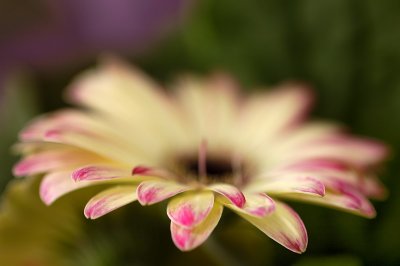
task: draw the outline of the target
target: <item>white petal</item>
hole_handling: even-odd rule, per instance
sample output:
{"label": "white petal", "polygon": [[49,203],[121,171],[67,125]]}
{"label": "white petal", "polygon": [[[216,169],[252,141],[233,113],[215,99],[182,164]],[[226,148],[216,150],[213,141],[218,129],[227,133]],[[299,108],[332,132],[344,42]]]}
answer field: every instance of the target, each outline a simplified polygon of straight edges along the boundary
{"label": "white petal", "polygon": [[86,205],[84,210],[85,218],[96,219],[118,208],[134,201],[137,199],[136,192],[136,186],[116,186],[101,192],[92,198],[90,200]]}
{"label": "white petal", "polygon": [[375,217],[376,213],[374,208],[372,204],[361,194],[355,191],[350,192],[346,193],[334,193],[329,191],[322,197],[315,197],[303,194],[291,195],[284,195],[283,198],[299,201],[306,202],[333,208],[359,215],[364,217],[371,218]]}
{"label": "white petal", "polygon": [[325,193],[325,187],[323,183],[317,179],[310,176],[303,176],[292,173],[281,176],[278,176],[257,180],[248,185],[246,188],[247,191],[260,192],[268,192],[266,193],[277,195],[297,193],[302,194],[310,194],[316,196],[323,196]]}
{"label": "white petal", "polygon": [[246,200],[243,194],[239,189],[232,185],[226,184],[221,184],[223,183],[219,184],[214,184],[209,186],[208,188],[226,197],[232,203],[240,208],[243,207],[246,202]]}
{"label": "white petal", "polygon": [[80,165],[95,161],[100,161],[103,159],[98,156],[84,151],[85,150],[59,148],[59,149],[48,150],[36,153],[29,155],[16,164],[13,169],[13,174],[17,176],[33,175],[34,174],[42,173],[54,170],[60,170],[72,167],[76,165]]}
{"label": "white petal", "polygon": [[376,141],[369,140],[351,137],[343,134],[338,134],[334,135],[327,135],[329,136],[322,135],[315,139],[305,143],[300,144],[287,151],[286,154],[282,154],[282,160],[293,160],[319,158],[327,158],[342,161],[355,166],[362,168],[379,163],[381,161],[386,158],[388,151],[384,145]]}
{"label": "white petal", "polygon": [[52,129],[44,133],[43,140],[50,142],[66,144],[78,147],[100,155],[104,157],[130,165],[133,164],[141,164],[146,163],[149,159],[144,154],[139,154],[137,150],[127,148],[127,142],[125,142],[125,146],[121,143],[119,139],[110,136],[106,138],[97,134],[98,133],[93,134],[88,132],[78,130],[78,131],[71,129],[64,130]]}
{"label": "white petal", "polygon": [[[183,145],[185,140],[185,135],[177,108],[159,86],[138,70],[130,66],[115,58],[105,58],[99,67],[83,74],[72,84],[70,91],[70,95],[73,101],[85,106],[109,118],[123,132],[134,132],[135,144],[152,156],[160,156],[160,152],[173,145],[178,141]],[[130,134],[124,136],[133,137]],[[153,145],[146,145],[151,142]]]}
{"label": "white petal", "polygon": [[78,183],[74,182],[71,178],[71,174],[72,170],[70,171],[55,172],[45,175],[40,185],[40,196],[44,203],[48,205],[52,204],[56,200],[62,196],[70,192],[93,184],[89,182],[82,182]]}
{"label": "white petal", "polygon": [[242,146],[242,150],[269,149],[269,143],[286,129],[294,124],[303,117],[308,108],[311,101],[311,97],[310,92],[301,86],[295,85],[291,86],[289,85],[263,95],[257,95],[253,97],[246,102],[237,125],[238,139]]}
{"label": "white petal", "polygon": [[190,134],[195,142],[206,138],[211,147],[219,146],[222,141],[227,141],[231,136],[233,124],[235,123],[238,107],[236,91],[236,86],[232,80],[225,76],[219,75],[206,80],[201,80],[191,77],[184,79],[178,85],[177,94],[178,102],[181,107],[181,111],[193,130]]}
{"label": "white petal", "polygon": [[137,166],[132,169],[132,175],[136,176],[149,177],[153,177],[172,181],[178,179],[179,177],[175,174],[165,169],[161,168],[150,167],[144,166]]}
{"label": "white petal", "polygon": [[232,204],[224,204],[228,207],[232,209],[237,212],[241,212],[245,214],[257,217],[262,217],[272,214],[275,209],[275,203],[270,197],[263,193],[245,193],[246,200],[246,204],[241,208],[239,208],[236,206]]}
{"label": "white petal", "polygon": [[177,194],[190,189],[190,187],[178,184],[178,183],[162,181],[144,181],[138,186],[137,191],[138,201],[143,205],[149,205],[160,202]]}
{"label": "white petal", "polygon": [[[126,169],[108,166],[100,165],[92,165],[88,166],[82,167],[72,172],[72,179],[76,181],[101,180],[106,180],[123,177],[127,177],[131,176],[130,170]],[[134,180],[133,176],[131,180]]]}
{"label": "white petal", "polygon": [[279,202],[275,202],[276,210],[270,215],[266,216],[262,218],[247,215],[239,211],[238,214],[251,223],[271,238],[290,250],[297,253],[303,253],[307,247],[308,239],[307,233],[304,225],[301,219],[298,214],[285,204]]}

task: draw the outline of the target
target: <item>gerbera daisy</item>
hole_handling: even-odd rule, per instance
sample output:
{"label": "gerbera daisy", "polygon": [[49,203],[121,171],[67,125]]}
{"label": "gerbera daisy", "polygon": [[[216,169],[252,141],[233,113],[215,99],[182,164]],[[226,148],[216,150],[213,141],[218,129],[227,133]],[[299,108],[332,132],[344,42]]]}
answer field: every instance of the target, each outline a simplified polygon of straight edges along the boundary
{"label": "gerbera daisy", "polygon": [[82,74],[68,91],[68,98],[81,108],[63,110],[37,118],[22,131],[17,149],[23,154],[23,159],[13,168],[16,176],[44,174],[40,189],[40,196],[47,205],[71,191],[101,183],[109,186],[89,200],[84,210],[86,218],[95,219],[136,200],[143,205],[151,205],[170,198],[166,212],[171,221],[172,240],[178,248],[185,251],[196,248],[207,239],[218,223],[224,207],[231,209],[280,244],[297,253],[305,252],[307,244],[307,232],[298,214],[281,200],[297,200],[336,208],[366,217],[372,217],[376,214],[368,198],[384,196],[384,188],[373,175],[375,169],[387,154],[386,147],[375,141],[357,138],[346,133],[337,125],[319,122],[303,122],[311,101],[311,93],[301,86],[289,84],[276,89],[247,96],[241,95],[234,82],[224,75],[216,75],[208,79],[187,77],[178,82],[173,91],[164,91],[142,73],[112,59],[100,67]]}

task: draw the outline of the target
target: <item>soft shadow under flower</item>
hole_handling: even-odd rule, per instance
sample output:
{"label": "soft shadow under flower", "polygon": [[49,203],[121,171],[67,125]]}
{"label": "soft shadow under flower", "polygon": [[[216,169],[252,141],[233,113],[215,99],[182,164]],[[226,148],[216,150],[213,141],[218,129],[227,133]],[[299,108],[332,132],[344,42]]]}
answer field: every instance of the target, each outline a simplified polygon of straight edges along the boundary
{"label": "soft shadow under flower", "polygon": [[218,75],[206,80],[190,77],[181,80],[173,92],[167,93],[141,73],[116,60],[109,60],[97,69],[90,70],[78,78],[69,91],[68,98],[82,108],[63,110],[37,118],[22,131],[16,148],[24,157],[14,168],[14,174],[18,176],[45,174],[40,187],[41,198],[47,205],[73,190],[100,184],[109,184],[108,188],[93,197],[86,205],[84,213],[87,218],[95,219],[134,201],[144,205],[150,205],[171,198],[166,209],[171,222],[172,240],[178,248],[185,251],[196,248],[207,239],[219,222],[224,207],[229,208],[283,246],[297,253],[305,252],[308,239],[305,227],[297,213],[282,201],[286,199],[307,202],[335,208],[366,217],[375,217],[375,209],[367,198],[382,198],[386,192],[373,173],[388,153],[386,147],[378,142],[348,135],[341,127],[329,123],[304,121],[312,99],[310,90],[290,83],[270,91],[247,96],[240,94],[235,83],[228,76]]}

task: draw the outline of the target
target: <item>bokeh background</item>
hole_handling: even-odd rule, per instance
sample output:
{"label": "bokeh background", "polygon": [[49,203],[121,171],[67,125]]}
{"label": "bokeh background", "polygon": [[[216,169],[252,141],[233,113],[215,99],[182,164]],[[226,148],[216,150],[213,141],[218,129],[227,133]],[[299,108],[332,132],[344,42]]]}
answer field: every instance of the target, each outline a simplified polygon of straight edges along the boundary
{"label": "bokeh background", "polygon": [[[289,265],[355,265],[400,265],[400,161],[398,154],[400,145],[400,0],[305,0],[301,1],[277,0],[232,1],[196,0],[1,0],[0,6],[0,188],[2,195],[0,210],[0,265],[201,265]],[[391,193],[385,202],[374,202],[378,214],[375,219],[369,220],[328,209],[300,204],[293,204],[305,222],[309,235],[308,251],[302,255],[292,254],[243,221],[228,216],[216,229],[214,239],[191,253],[180,253],[170,241],[168,217],[155,215],[163,206],[144,208],[129,206],[97,221],[86,221],[82,213],[82,207],[92,191],[76,191],[71,200],[61,200],[49,208],[41,203],[37,195],[38,179],[12,181],[11,168],[17,157],[11,154],[11,145],[16,142],[17,133],[28,120],[37,115],[66,105],[62,98],[63,90],[77,73],[95,64],[98,56],[104,53],[117,54],[137,65],[164,84],[168,84],[180,73],[192,72],[206,74],[216,70],[223,70],[233,75],[249,91],[265,85],[269,87],[287,80],[295,80],[305,82],[314,88],[317,100],[311,116],[345,124],[354,133],[382,140],[391,147],[392,154],[380,176]]]}

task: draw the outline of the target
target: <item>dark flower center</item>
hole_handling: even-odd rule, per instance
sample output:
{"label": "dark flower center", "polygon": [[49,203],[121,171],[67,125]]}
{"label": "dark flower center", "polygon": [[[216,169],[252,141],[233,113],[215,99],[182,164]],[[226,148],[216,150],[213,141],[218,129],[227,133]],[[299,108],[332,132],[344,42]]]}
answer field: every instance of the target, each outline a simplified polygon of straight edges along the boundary
{"label": "dark flower center", "polygon": [[233,175],[234,171],[233,169],[232,162],[226,158],[212,157],[207,157],[205,161],[205,172],[206,173],[201,173],[201,167],[199,163],[199,159],[194,156],[193,157],[189,157],[181,159],[181,164],[187,172],[196,176],[200,177],[204,174],[206,175],[208,179],[218,180],[220,178],[225,178]]}
{"label": "dark flower center", "polygon": [[251,175],[252,171],[250,173],[248,166],[250,165],[241,156],[224,149],[214,150],[208,151],[207,142],[203,141],[199,146],[197,153],[182,153],[176,157],[171,157],[166,159],[167,168],[178,178],[180,182],[190,184],[194,181],[204,185],[215,183],[222,183],[231,184],[240,187],[244,186],[248,181]]}
{"label": "dark flower center", "polygon": [[231,152],[219,150],[220,151],[208,151],[207,142],[203,141],[199,146],[197,154],[190,153],[179,157],[175,160],[175,164],[177,167],[175,172],[182,178],[181,182],[191,182],[195,180],[202,184],[219,183],[225,183],[234,185],[240,187],[246,183],[249,176],[247,165],[240,156],[234,156]]}

